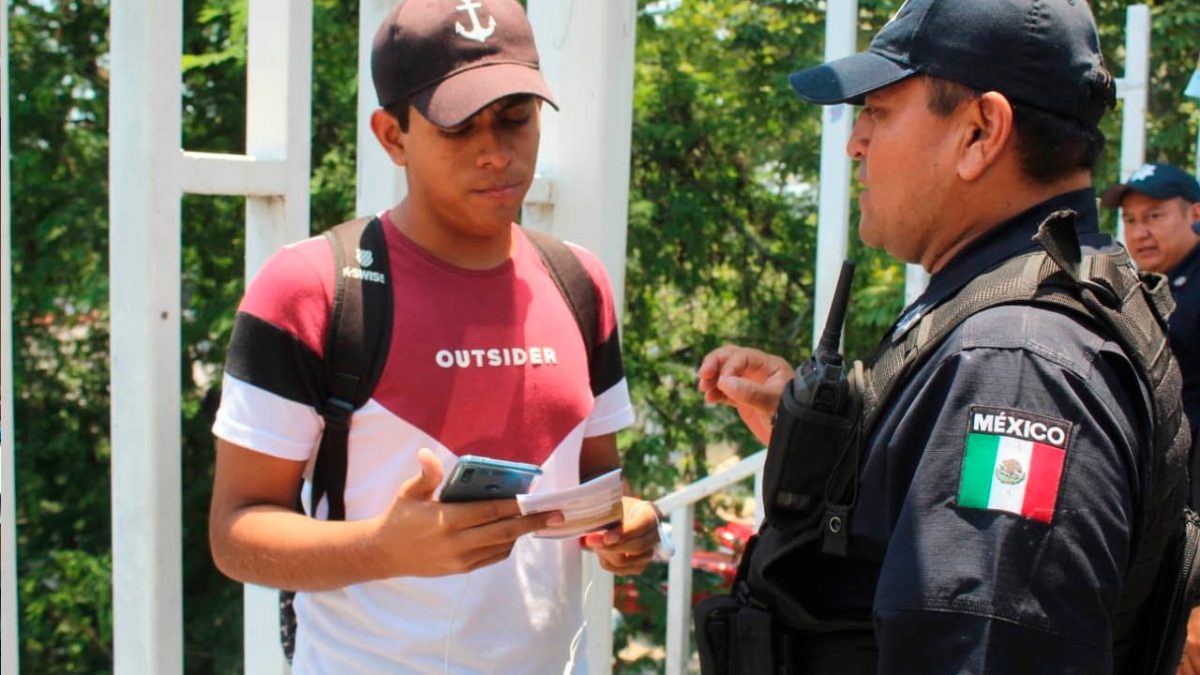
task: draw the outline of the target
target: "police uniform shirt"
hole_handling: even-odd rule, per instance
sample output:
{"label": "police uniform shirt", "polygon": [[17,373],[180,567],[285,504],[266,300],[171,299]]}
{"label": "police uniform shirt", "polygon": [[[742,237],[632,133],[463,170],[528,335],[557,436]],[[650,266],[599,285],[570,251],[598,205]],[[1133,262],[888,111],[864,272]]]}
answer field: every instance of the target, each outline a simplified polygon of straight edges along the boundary
{"label": "police uniform shirt", "polygon": [[1178,361],[1183,379],[1183,397],[1184,407],[1194,438],[1200,424],[1200,244],[1198,244],[1167,275],[1177,307],[1169,320],[1169,335],[1171,347]]}
{"label": "police uniform shirt", "polygon": [[[850,557],[825,569],[823,606],[833,612],[873,616],[880,673],[1103,673],[1112,670],[1112,622],[1122,587],[1137,502],[1149,484],[1151,412],[1134,368],[1117,344],[1089,327],[1050,309],[1011,305],[987,309],[959,325],[925,363],[901,383],[868,442],[851,529]],[[901,317],[892,335],[898,338],[929,308],[947,299],[980,272],[1016,255],[1038,249],[1030,240],[1047,215],[1063,207],[1076,210],[1083,251],[1110,246],[1112,240],[1098,232],[1094,192],[1089,189],[1058,196],[1026,212],[980,239],[933,276],[925,294]]]}

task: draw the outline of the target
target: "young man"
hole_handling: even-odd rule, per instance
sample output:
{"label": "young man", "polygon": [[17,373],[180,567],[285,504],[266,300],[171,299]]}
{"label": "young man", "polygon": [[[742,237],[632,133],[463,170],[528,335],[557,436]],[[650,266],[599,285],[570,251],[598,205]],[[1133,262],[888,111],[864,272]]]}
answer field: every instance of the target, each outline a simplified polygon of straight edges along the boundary
{"label": "young man", "polygon": [[[925,268],[932,275],[927,291],[902,314],[879,347],[918,346],[943,324],[951,331],[914,366],[888,382],[896,384],[858,447],[854,509],[844,518],[822,520],[813,545],[772,526],[770,511],[748,569],[749,594],[773,615],[775,657],[792,673],[1075,673],[1140,672],[1131,648],[1139,621],[1150,622],[1146,586],[1128,584],[1133,569],[1155,569],[1182,508],[1186,429],[1162,426],[1168,450],[1154,440],[1157,422],[1133,361],[1106,327],[1044,305],[995,305],[953,323],[937,324],[942,308],[982,303],[1000,287],[971,284],[978,275],[998,270],[1005,279],[1039,279],[1046,266],[1013,272],[1022,263],[1051,260],[1031,238],[1046,223],[1067,262],[1081,252],[1121,255],[1099,231],[1090,171],[1104,143],[1096,125],[1114,100],[1112,80],[1103,65],[1094,20],[1086,1],[909,0],[863,53],[793,74],[790,82],[801,97],[820,104],[862,104],[847,150],[859,163],[862,242]],[[708,401],[734,405],[761,440],[768,443],[782,391],[794,374],[786,360],[751,349],[726,345],[705,357],[698,374]],[[796,544],[786,570],[762,552],[781,549]],[[841,551],[821,547],[829,532],[849,539]],[[1179,411],[1178,390],[1159,401],[1166,410]],[[872,373],[887,373],[889,362],[869,362]],[[788,459],[813,462],[811,448]],[[1149,340],[1166,341],[1148,325]],[[1123,266],[1123,283],[1137,283]]]}
{"label": "young man", "polygon": [[[319,237],[281,249],[252,282],[237,315],[217,421],[217,467],[210,521],[210,541],[217,566],[237,580],[299,591],[295,603],[298,627],[293,673],[575,672],[584,670],[580,540],[548,540],[524,535],[561,521],[561,513],[521,516],[514,498],[450,505],[434,499],[446,469],[465,453],[541,465],[540,492],[562,489],[620,465],[614,433],[634,419],[620,360],[615,308],[606,272],[596,256],[574,247],[597,293],[599,337],[591,361],[576,320],[529,240],[514,222],[535,173],[541,104],[553,100],[541,76],[529,21],[516,0],[410,0],[395,7],[377,32],[371,71],[381,106],[369,120],[377,139],[395,163],[406,168],[408,196],[379,215],[385,234],[395,316],[386,364],[371,400],[353,415],[349,438],[344,521],[326,521],[327,500],[315,505],[316,520],[292,510],[299,485],[311,500],[306,470],[322,433],[319,395],[334,276],[332,248]],[[656,513],[650,504],[627,497],[621,527],[585,540],[611,572],[637,573],[645,566],[657,542]]]}
{"label": "young man", "polygon": [[1111,186],[1104,192],[1101,202],[1104,207],[1122,209],[1126,242],[1131,256],[1140,269],[1166,275],[1176,302],[1176,308],[1170,319],[1169,330],[1171,345],[1181,369],[1185,410],[1194,436],[1200,427],[1200,230],[1200,185],[1195,178],[1175,166],[1158,163],[1142,166],[1124,183]]}

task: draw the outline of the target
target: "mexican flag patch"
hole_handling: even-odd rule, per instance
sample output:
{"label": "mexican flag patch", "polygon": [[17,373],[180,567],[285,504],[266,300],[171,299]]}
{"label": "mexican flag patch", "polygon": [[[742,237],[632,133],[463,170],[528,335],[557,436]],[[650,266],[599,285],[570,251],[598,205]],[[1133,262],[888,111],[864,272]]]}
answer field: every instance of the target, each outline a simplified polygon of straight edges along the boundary
{"label": "mexican flag patch", "polygon": [[958,496],[958,507],[1002,511],[1048,524],[1052,522],[1068,445],[1072,423],[1017,410],[983,407],[971,407]]}

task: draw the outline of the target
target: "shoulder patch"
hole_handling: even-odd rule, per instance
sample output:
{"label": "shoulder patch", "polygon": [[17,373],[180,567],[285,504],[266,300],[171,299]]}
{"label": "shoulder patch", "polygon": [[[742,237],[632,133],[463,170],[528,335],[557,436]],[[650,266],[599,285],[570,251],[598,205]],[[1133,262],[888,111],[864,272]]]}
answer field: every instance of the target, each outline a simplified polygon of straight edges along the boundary
{"label": "shoulder patch", "polygon": [[967,430],[957,504],[963,508],[1003,511],[1048,524],[1052,522],[1072,427],[1070,422],[1013,409],[974,406],[969,409]]}

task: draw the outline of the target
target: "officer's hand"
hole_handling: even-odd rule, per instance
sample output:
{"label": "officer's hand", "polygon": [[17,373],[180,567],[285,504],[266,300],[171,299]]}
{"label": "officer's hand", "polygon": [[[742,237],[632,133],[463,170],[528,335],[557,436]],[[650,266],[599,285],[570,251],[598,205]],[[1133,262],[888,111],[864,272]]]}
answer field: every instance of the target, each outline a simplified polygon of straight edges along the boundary
{"label": "officer's hand", "polygon": [[1187,636],[1178,670],[1178,675],[1200,675],[1200,608],[1194,608],[1190,614],[1187,629]]}
{"label": "officer's hand", "polygon": [[623,497],[622,502],[624,514],[621,525],[605,532],[593,533],[583,536],[583,545],[595,552],[603,568],[615,574],[628,575],[640,574],[653,557],[655,547],[659,541],[656,516],[653,505],[648,502],[630,497]]}
{"label": "officer's hand", "polygon": [[762,443],[768,444],[771,432],[771,418],[777,407],[785,386],[794,376],[794,369],[782,358],[756,349],[727,344],[711,352],[705,357],[698,371],[700,389],[708,403],[722,403],[735,407],[746,425]]}
{"label": "officer's hand", "polygon": [[418,453],[421,472],[403,484],[391,508],[376,517],[376,540],[391,576],[439,576],[465,572],[501,561],[508,557],[517,538],[533,531],[563,523],[563,516],[558,511],[521,516],[516,500],[511,498],[464,503],[443,503],[433,500],[433,494],[441,482],[443,474],[441,463],[429,449],[423,448]]}

